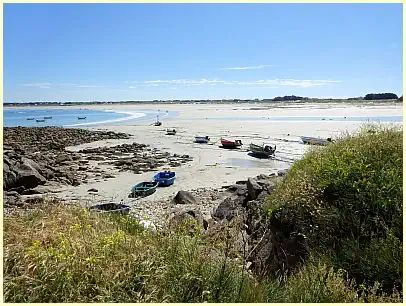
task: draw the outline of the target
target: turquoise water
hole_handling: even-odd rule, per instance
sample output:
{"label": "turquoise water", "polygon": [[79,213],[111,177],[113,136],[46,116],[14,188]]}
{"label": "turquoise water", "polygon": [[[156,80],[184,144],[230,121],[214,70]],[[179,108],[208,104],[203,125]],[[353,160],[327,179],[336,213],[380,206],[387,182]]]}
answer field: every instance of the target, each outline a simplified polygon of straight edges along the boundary
{"label": "turquoise water", "polygon": [[[59,108],[35,109],[19,108],[12,108],[3,110],[3,126],[8,127],[21,126],[28,127],[37,126],[41,127],[46,126],[81,127],[112,125],[140,121],[151,121],[152,124],[156,119],[158,114],[160,120],[168,119],[177,115],[176,112],[157,111],[149,110],[125,111],[111,110],[107,111],[101,110]],[[44,119],[44,117],[53,117],[49,119],[45,119],[45,122],[37,122],[36,119]],[[86,119],[78,119],[78,117],[86,117]],[[34,118],[34,120],[27,120],[27,118]]]}

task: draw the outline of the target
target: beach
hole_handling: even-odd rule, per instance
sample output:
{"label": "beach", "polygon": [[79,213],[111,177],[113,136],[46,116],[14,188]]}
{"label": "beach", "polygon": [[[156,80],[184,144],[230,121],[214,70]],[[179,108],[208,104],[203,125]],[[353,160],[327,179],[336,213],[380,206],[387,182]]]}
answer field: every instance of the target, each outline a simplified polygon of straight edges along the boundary
{"label": "beach", "polygon": [[[199,200],[199,207],[205,218],[209,218],[212,211],[227,194],[222,187],[232,185],[237,181],[263,174],[267,175],[288,170],[295,161],[301,158],[306,151],[313,147],[302,144],[299,136],[326,137],[336,138],[347,133],[352,133],[361,127],[364,123],[347,119],[359,117],[402,116],[402,104],[363,104],[359,105],[327,104],[307,104],[292,103],[281,105],[261,103],[252,104],[172,104],[130,105],[86,105],[85,109],[110,110],[120,112],[139,113],[144,109],[158,112],[162,126],[153,126],[154,121],[117,122],[100,126],[80,126],[91,131],[109,131],[130,134],[129,139],[105,139],[73,146],[67,146],[66,150],[72,152],[89,149],[135,143],[149,145],[149,148],[179,156],[190,156],[191,160],[172,166],[166,164],[153,167],[139,173],[115,169],[103,161],[92,161],[98,168],[109,174],[89,179],[75,186],[69,185],[62,185],[44,196],[61,198],[68,202],[89,206],[106,201],[123,202],[131,206],[133,214],[140,218],[146,217],[156,221],[178,206],[171,200],[179,190],[192,191]],[[128,197],[131,187],[142,181],[150,181],[155,173],[161,170],[176,171],[176,180],[174,185],[164,188],[158,188],[154,194],[142,199],[133,199]],[[249,155],[249,143],[269,143],[276,146],[275,158],[259,159]],[[244,145],[239,149],[231,150],[222,148],[219,141],[222,137],[232,139],[240,139]],[[210,136],[209,144],[199,144],[194,142],[194,136]],[[176,129],[176,135],[166,135],[167,128]],[[178,114],[169,118],[165,117],[166,111]],[[401,125],[401,122],[395,122],[390,125]]]}

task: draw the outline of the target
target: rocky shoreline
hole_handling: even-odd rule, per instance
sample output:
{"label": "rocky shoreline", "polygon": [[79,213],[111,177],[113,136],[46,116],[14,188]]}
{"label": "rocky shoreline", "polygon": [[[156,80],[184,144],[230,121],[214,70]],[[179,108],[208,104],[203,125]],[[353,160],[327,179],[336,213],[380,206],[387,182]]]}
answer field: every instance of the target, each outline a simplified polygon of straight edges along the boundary
{"label": "rocky shoreline", "polygon": [[57,191],[59,187],[66,185],[77,186],[83,183],[113,178],[121,171],[130,171],[134,173],[142,173],[166,166],[177,167],[194,159],[188,155],[179,155],[152,149],[147,145],[135,143],[90,149],[86,149],[75,152],[67,151],[65,147],[109,139],[129,139],[131,135],[123,133],[118,133],[107,131],[92,131],[81,129],[68,129],[55,127],[33,128],[16,127],[16,128],[3,128],[4,137],[3,154],[3,185],[5,206],[22,205],[25,200],[30,199],[29,195],[42,194]]}

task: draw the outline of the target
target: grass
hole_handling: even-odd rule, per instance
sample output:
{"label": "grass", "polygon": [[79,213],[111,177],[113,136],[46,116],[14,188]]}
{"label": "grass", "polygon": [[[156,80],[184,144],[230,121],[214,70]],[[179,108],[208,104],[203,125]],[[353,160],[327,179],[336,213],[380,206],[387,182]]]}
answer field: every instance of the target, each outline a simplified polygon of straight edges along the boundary
{"label": "grass", "polygon": [[267,206],[270,213],[290,226],[292,231],[301,232],[307,236],[310,248],[321,253],[333,250],[334,265],[345,270],[360,283],[364,283],[371,286],[378,280],[389,291],[395,287],[401,290],[403,260],[402,256],[403,222],[403,147],[402,130],[367,125],[357,135],[348,135],[325,148],[312,150],[301,160],[294,164],[286,178],[276,189],[269,199]]}

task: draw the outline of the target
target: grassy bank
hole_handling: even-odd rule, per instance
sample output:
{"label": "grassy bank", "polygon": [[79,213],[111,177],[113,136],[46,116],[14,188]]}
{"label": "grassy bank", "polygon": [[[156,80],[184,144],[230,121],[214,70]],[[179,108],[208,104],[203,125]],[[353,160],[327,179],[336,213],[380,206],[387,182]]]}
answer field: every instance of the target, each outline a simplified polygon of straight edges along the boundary
{"label": "grassy bank", "polygon": [[344,138],[325,148],[312,150],[301,160],[294,164],[289,174],[270,197],[268,205],[269,212],[291,227],[291,231],[295,231],[306,234],[311,251],[329,255],[335,267],[345,269],[358,283],[371,286],[377,281],[389,292],[394,288],[402,290],[403,252],[403,142],[401,130],[390,128],[380,128],[373,126],[365,126],[359,134]]}
{"label": "grassy bank", "polygon": [[281,218],[288,218],[295,230],[306,234],[311,251],[309,261],[296,273],[284,278],[271,275],[264,279],[257,279],[243,268],[245,264],[243,256],[234,256],[226,233],[213,240],[197,233],[191,236],[181,231],[154,235],[140,226],[136,220],[123,216],[111,216],[90,212],[84,209],[52,203],[39,204],[32,212],[4,217],[4,294],[6,302],[359,302],[402,302],[401,294],[395,293],[382,293],[382,285],[391,287],[402,279],[402,132],[394,130],[371,131],[338,142],[321,150],[315,150],[296,163],[269,201],[269,210]]}

